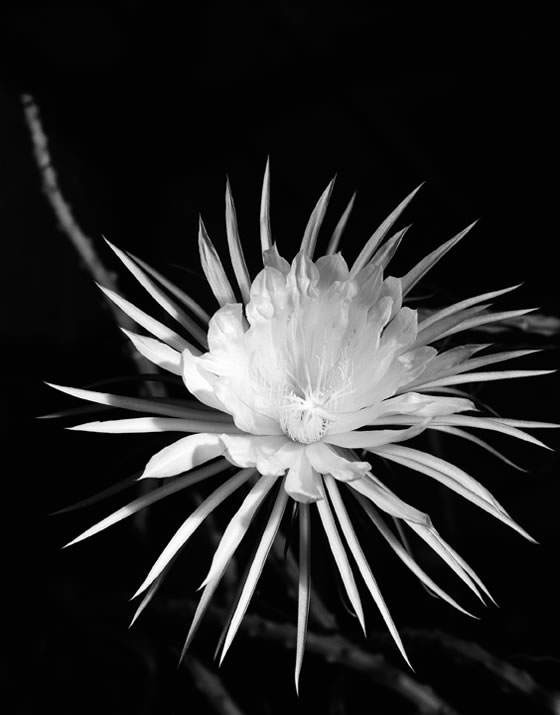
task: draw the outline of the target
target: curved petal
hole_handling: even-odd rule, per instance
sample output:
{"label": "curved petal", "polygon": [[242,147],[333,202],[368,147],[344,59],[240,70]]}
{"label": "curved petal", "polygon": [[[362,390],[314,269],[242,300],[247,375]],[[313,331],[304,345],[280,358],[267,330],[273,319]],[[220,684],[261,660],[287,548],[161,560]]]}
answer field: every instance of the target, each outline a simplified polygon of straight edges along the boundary
{"label": "curved petal", "polygon": [[304,449],[300,449],[294,459],[289,469],[285,482],[284,487],[287,493],[296,501],[306,504],[311,502],[315,502],[323,498],[323,493],[321,487],[321,478],[312,467]]}
{"label": "curved petal", "polygon": [[319,287],[322,288],[328,287],[336,281],[345,281],[349,279],[349,269],[347,264],[341,253],[332,254],[320,257],[316,262],[316,266],[319,271],[320,276]]}
{"label": "curved petal", "polygon": [[188,390],[202,403],[222,411],[229,412],[217,397],[214,390],[217,381],[217,377],[204,368],[204,365],[199,358],[194,355],[188,350],[184,350],[182,354],[182,375],[184,383]]}
{"label": "curved petal", "polygon": [[320,442],[316,442],[305,447],[306,456],[314,469],[321,474],[331,474],[337,479],[344,481],[350,481],[362,478],[372,468],[368,462],[350,461],[338,455],[330,449],[327,445]]}
{"label": "curved petal", "polygon": [[294,451],[284,452],[284,458],[278,459],[275,464],[271,459],[279,454],[280,449],[285,446],[288,441],[285,436],[230,435],[222,434],[221,439],[225,449],[225,456],[233,464],[240,467],[255,467],[263,474],[273,474],[277,476],[283,474],[293,461]]}
{"label": "curved petal", "polygon": [[[215,395],[228,413],[232,415],[235,424],[241,431],[256,435],[282,435],[283,431],[278,422],[272,418],[255,410],[250,404],[240,397],[236,389],[235,381],[230,378],[217,378],[215,385]],[[247,400],[254,396],[250,382],[245,388]]]}

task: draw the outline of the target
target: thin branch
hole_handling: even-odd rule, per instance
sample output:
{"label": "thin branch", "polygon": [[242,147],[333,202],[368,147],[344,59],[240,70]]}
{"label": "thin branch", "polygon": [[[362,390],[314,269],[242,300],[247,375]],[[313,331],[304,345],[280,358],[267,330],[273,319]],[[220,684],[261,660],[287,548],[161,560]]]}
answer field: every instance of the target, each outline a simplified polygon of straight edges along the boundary
{"label": "thin branch", "polygon": [[189,671],[195,686],[199,691],[208,701],[216,713],[220,715],[243,715],[243,713],[236,704],[222,682],[218,675],[207,668],[202,662],[190,655],[186,655],[182,661],[182,665]]}

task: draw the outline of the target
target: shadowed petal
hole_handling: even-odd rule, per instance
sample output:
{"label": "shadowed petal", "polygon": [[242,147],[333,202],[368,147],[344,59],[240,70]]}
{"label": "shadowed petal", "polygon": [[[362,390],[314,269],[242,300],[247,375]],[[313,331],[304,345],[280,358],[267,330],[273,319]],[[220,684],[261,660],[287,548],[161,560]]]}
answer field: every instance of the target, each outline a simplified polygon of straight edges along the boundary
{"label": "shadowed petal", "polygon": [[382,518],[371,502],[365,499],[362,495],[352,492],[354,496],[360,504],[370,519],[397,555],[427,588],[434,592],[438,596],[463,613],[472,617],[475,617],[463,608],[431,579],[416,562],[387,525]]}
{"label": "shadowed petal", "polygon": [[322,474],[330,473],[337,479],[344,481],[349,481],[362,478],[372,467],[368,462],[350,461],[338,455],[331,449],[327,445],[317,441],[316,443],[307,445],[305,449],[307,457],[315,470]]}
{"label": "shadowed petal", "polygon": [[354,263],[351,270],[352,276],[356,275],[357,272],[366,265],[374,253],[377,247],[394,224],[406,207],[414,197],[423,184],[420,184],[417,188],[412,191],[391,213],[380,225],[372,235],[363,248]]}
{"label": "shadowed petal", "polygon": [[[256,436],[251,434],[229,435],[224,434],[221,438],[226,450],[226,457],[235,465],[241,467],[255,467],[262,473],[280,476],[290,466],[294,453],[299,448],[295,445],[289,444],[285,436],[276,435],[270,436]],[[279,457],[279,462],[275,463],[271,461],[279,452],[282,447],[288,447]],[[270,467],[274,464],[274,468]]]}
{"label": "shadowed petal", "polygon": [[299,561],[298,594],[298,605],[296,651],[295,679],[296,691],[299,692],[299,681],[305,648],[311,591],[311,580],[310,576],[311,562],[311,543],[310,512],[309,505],[305,503],[299,503]]}
{"label": "shadowed petal", "polygon": [[254,474],[254,469],[246,469],[240,471],[223,484],[201,503],[183,523],[159,556],[133,597],[134,598],[141,594],[159,577],[201,524],[214,509],[232,494]]}
{"label": "shadowed petal", "polygon": [[229,463],[225,460],[220,460],[212,464],[202,467],[191,473],[168,482],[164,485],[155,489],[147,494],[142,495],[123,507],[112,513],[71,541],[65,546],[70,546],[94,535],[169,495],[177,492],[223,471],[229,467]]}
{"label": "shadowed petal", "polygon": [[363,630],[365,634],[365,621],[361,602],[359,594],[352,571],[343,543],[341,539],[329,504],[327,499],[324,498],[316,502],[320,518],[332,553],[347,595]]}
{"label": "shadowed petal", "polygon": [[270,220],[270,169],[269,160],[267,159],[261,195],[260,218],[260,225],[261,247],[262,252],[263,252],[271,248],[272,242]]}
{"label": "shadowed petal", "polygon": [[308,503],[316,501],[323,498],[323,492],[321,486],[321,480],[318,474],[312,467],[304,448],[299,448],[295,454],[293,461],[290,465],[284,487],[286,491],[292,498],[300,503]]}
{"label": "shadowed petal", "polygon": [[218,582],[221,578],[239,544],[246,533],[253,518],[278,478],[274,475],[266,475],[259,478],[246,497],[236,513],[231,519],[222,537],[214,555],[209,571],[200,588],[202,588],[213,582]]}
{"label": "shadowed petal", "polygon": [[178,375],[182,375],[181,357],[181,353],[162,342],[155,339],[139,335],[125,329],[121,328],[124,334],[129,338],[136,349],[140,354],[151,362],[168,371]]}
{"label": "shadowed petal", "polygon": [[188,349],[195,355],[199,355],[200,351],[175,332],[160,322],[148,315],[128,301],[117,294],[113,291],[98,284],[101,291],[127,315],[138,324],[156,337],[176,350],[181,351]]}
{"label": "shadowed petal", "polygon": [[432,267],[472,229],[476,223],[475,221],[460,232],[455,236],[435,250],[423,259],[402,278],[402,282],[403,296],[405,296]]}
{"label": "shadowed petal", "polygon": [[105,241],[141,285],[150,295],[165,311],[185,328],[189,331],[192,336],[201,344],[206,347],[206,332],[196,324],[191,317],[187,314],[157,286],[135,262],[123,251],[105,239]]}
{"label": "shadowed petal", "polygon": [[218,254],[206,231],[203,221],[199,219],[199,248],[201,264],[207,280],[216,299],[221,306],[231,303],[237,303],[235,295],[226,274]]}
{"label": "shadowed petal", "polygon": [[206,413],[200,410],[191,410],[194,414],[192,419],[186,419],[147,417],[99,421],[82,424],[67,428],[70,430],[88,432],[118,434],[134,434],[154,432],[206,432],[218,434],[224,432],[236,433],[240,431],[231,422],[227,422],[224,413]]}
{"label": "shadowed petal", "polygon": [[426,420],[424,424],[415,426],[402,430],[383,430],[361,431],[354,431],[346,433],[329,435],[324,438],[324,441],[330,444],[347,448],[360,449],[372,449],[387,444],[399,442],[411,439],[424,431],[430,420]]}
{"label": "shadowed petal", "polygon": [[288,500],[288,495],[284,489],[280,488],[270,516],[251,564],[241,593],[232,616],[225,638],[220,660],[221,664],[235,636],[247,609],[261,574],[270,549],[275,538]]}
{"label": "shadowed petal", "polygon": [[330,475],[325,475],[324,480],[334,509],[347,542],[361,574],[395,642],[407,664],[412,667],[405,651],[402,641],[374,577],[353,527],[335,481]]}
{"label": "shadowed petal", "polygon": [[[196,420],[202,416],[202,421],[205,421],[204,413],[194,409],[180,406],[171,402],[153,400],[116,395],[84,389],[57,385],[50,383],[45,383],[49,386],[71,396],[99,404],[126,409],[133,411],[146,412],[173,417]],[[197,431],[196,427],[191,431]]]}
{"label": "shadowed petal", "polygon": [[244,303],[249,301],[251,283],[239,235],[237,223],[237,219],[229,182],[226,178],[226,228],[229,251],[232,265],[236,278]]}

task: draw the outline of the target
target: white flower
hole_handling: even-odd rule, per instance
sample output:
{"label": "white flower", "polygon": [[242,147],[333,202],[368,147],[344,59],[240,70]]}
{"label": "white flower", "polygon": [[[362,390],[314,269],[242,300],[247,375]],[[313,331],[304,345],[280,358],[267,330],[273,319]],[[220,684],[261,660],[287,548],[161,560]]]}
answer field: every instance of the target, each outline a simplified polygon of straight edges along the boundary
{"label": "white flower", "polygon": [[[409,195],[372,235],[350,268],[336,249],[352,205],[338,224],[325,255],[313,262],[314,249],[332,187],[331,183],[316,205],[305,231],[300,251],[290,264],[279,253],[269,234],[269,176],[266,170],[261,211],[261,237],[264,268],[251,282],[243,257],[230,190],[226,188],[226,226],[231,259],[242,300],[238,300],[216,252],[201,222],[199,240],[203,270],[220,307],[209,320],[204,311],[190,298],[149,267],[113,246],[114,251],[158,303],[187,331],[202,350],[107,289],[106,295],[154,337],[126,333],[138,351],[158,366],[181,376],[188,391],[198,401],[152,401],[64,387],[57,388],[80,398],[142,412],[153,416],[83,424],[73,429],[100,432],[137,432],[164,431],[189,433],[150,458],[142,478],[173,479],[98,523],[71,543],[82,540],[156,500],[235,465],[241,470],[226,480],[186,519],[151,569],[137,593],[148,592],[140,611],[160,582],[172,560],[209,513],[241,486],[248,485],[247,495],[225,531],[211,563],[200,602],[185,647],[190,643],[212,596],[256,512],[266,499],[273,499],[272,509],[232,616],[222,650],[223,658],[242,620],[290,498],[299,503],[300,563],[296,685],[301,667],[307,624],[310,584],[310,510],[316,508],[349,599],[365,631],[363,610],[351,564],[353,560],[405,659],[404,648],[358,540],[341,495],[342,488],[352,495],[400,558],[428,588],[455,607],[464,610],[423,571],[384,522],[382,512],[406,524],[428,544],[480,598],[490,595],[478,576],[440,536],[427,515],[402,500],[375,477],[375,456],[379,455],[439,481],[531,540],[481,484],[454,464],[404,444],[426,429],[460,435],[501,456],[468,428],[496,431],[543,446],[521,428],[551,426],[547,424],[475,415],[475,404],[455,387],[465,383],[542,374],[547,371],[512,370],[499,372],[473,370],[533,352],[528,350],[478,354],[490,346],[473,344],[440,351],[430,345],[463,330],[524,314],[524,310],[489,313],[487,302],[513,289],[508,288],[458,302],[419,322],[417,311],[403,305],[403,299],[430,268],[469,231],[470,226],[422,260],[403,277],[385,277],[387,266],[406,231],[383,240],[416,191]],[[358,457],[356,449],[371,454],[367,462]],[[168,296],[171,292],[188,312]],[[207,335],[198,322],[208,323]]]}

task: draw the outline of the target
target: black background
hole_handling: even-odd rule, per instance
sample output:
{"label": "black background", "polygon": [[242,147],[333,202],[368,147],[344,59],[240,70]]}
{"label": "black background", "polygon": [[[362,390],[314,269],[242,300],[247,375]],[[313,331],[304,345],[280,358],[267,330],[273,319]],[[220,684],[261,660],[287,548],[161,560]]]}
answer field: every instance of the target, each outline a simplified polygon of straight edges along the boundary
{"label": "black background", "polygon": [[[336,172],[337,181],[323,241],[354,190],[359,194],[342,251],[351,260],[376,224],[417,184],[426,182],[403,223],[415,222],[393,265],[397,275],[475,218],[482,220],[423,285],[435,304],[525,281],[521,289],[501,301],[503,307],[539,306],[545,314],[558,315],[554,107],[556,77],[549,54],[551,17],[510,9],[492,16],[470,4],[444,10],[400,3],[317,2],[172,4],[125,1],[109,3],[5,3],[0,11],[0,224],[3,246],[3,340],[5,412],[5,587],[8,668],[2,669],[11,712],[206,712],[208,707],[176,667],[168,648],[180,646],[189,616],[170,628],[149,616],[132,631],[125,630],[133,609],[126,603],[158,547],[178,524],[188,501],[152,516],[158,545],[144,543],[124,524],[90,542],[61,553],[60,546],[107,511],[103,505],[62,518],[47,514],[131,473],[129,461],[149,456],[155,443],[69,433],[50,423],[33,421],[32,416],[71,404],[42,385],[42,379],[77,386],[130,371],[121,338],[92,283],[57,224],[43,196],[19,99],[22,92],[32,93],[40,108],[63,191],[83,229],[94,239],[105,264],[120,271],[101,234],[157,266],[213,309],[212,299],[199,270],[196,242],[199,211],[218,249],[224,251],[223,195],[226,172],[233,188],[246,255],[253,275],[259,264],[258,205],[266,156],[272,161],[272,235],[287,258],[294,254],[313,203]],[[462,449],[450,456],[472,469],[540,543],[537,548],[428,485],[404,484],[490,585],[501,608],[484,611],[482,621],[469,621],[429,598],[407,575],[381,556],[382,585],[402,627],[449,630],[527,668],[540,682],[560,690],[558,635],[558,460],[552,453],[500,441],[531,473],[504,470],[491,456]],[[292,654],[245,638],[220,672],[246,713],[307,712],[349,713],[400,712],[401,704],[338,667],[310,658],[299,702],[292,693]],[[460,663],[448,663],[413,644],[419,680],[434,683],[461,712],[494,712],[494,685]],[[554,376],[484,388],[480,395],[507,416],[557,420],[558,378]],[[556,367],[558,338],[537,340],[513,334],[510,344],[548,345],[548,351],[525,366]],[[530,703],[510,697],[506,707],[532,713]],[[258,594],[257,610],[274,609],[265,590]],[[205,560],[193,558],[196,574],[188,582],[203,575]],[[381,637],[378,642],[396,664],[399,659]],[[121,285],[135,297],[134,287],[125,278]],[[558,438],[549,431],[543,438],[553,446]],[[371,629],[383,631],[372,611]],[[198,652],[208,655],[202,635]]]}

